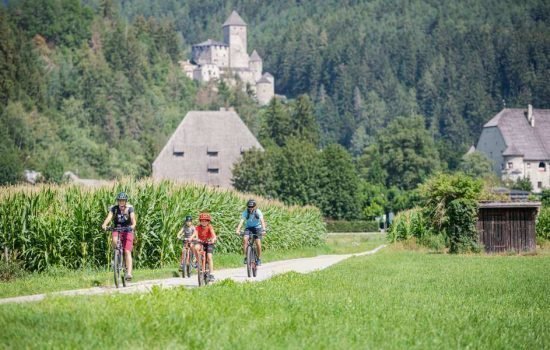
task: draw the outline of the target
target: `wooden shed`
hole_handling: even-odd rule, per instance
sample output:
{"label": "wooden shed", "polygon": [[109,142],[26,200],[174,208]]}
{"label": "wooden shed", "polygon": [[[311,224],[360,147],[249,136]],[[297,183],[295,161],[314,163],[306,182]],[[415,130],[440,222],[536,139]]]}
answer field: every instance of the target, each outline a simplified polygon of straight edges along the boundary
{"label": "wooden shed", "polygon": [[525,251],[535,251],[536,247],[536,236],[535,227],[536,219],[541,203],[539,202],[483,202],[479,204],[478,211],[477,231],[479,236],[479,242],[484,245],[486,252]]}

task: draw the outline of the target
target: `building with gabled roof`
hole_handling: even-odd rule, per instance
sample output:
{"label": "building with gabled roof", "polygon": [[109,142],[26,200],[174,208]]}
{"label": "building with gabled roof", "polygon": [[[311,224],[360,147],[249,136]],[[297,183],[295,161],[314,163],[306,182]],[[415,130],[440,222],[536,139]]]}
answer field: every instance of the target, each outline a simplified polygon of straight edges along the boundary
{"label": "building with gabled roof", "polygon": [[519,109],[505,108],[484,125],[476,150],[485,154],[493,163],[494,170],[502,179],[515,181],[519,179],[530,178],[534,192],[540,192],[543,188],[550,188],[550,110],[544,109],[534,109],[529,104],[527,109]]}
{"label": "building with gabled roof", "polygon": [[189,111],[152,164],[152,178],[157,179],[169,179],[188,182],[192,182],[228,188],[232,187],[232,169],[234,165],[241,157],[243,152],[252,148],[264,149],[257,140],[235,111],[223,109],[219,111]]}

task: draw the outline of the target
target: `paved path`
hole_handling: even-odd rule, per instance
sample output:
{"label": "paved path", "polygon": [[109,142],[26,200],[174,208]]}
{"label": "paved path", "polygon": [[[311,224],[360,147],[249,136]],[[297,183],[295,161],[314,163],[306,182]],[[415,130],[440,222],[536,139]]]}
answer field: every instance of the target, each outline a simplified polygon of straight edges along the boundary
{"label": "paved path", "polygon": [[[306,273],[323,269],[353,256],[371,255],[375,253],[387,245],[382,245],[373,250],[355,254],[335,255],[324,255],[308,258],[302,258],[265,263],[260,266],[256,278],[248,278],[245,266],[238,268],[218,270],[215,274],[217,281],[227,279],[231,279],[237,282],[243,282],[248,281],[252,282],[268,279],[275,275],[286,273],[292,271],[302,273]],[[125,288],[105,287],[96,287],[85,289],[73,290],[7,298],[0,299],[0,304],[13,303],[20,303],[36,301],[40,301],[44,299],[48,296],[64,296],[87,295],[94,295],[120,293],[140,293],[148,292],[155,286],[165,288],[169,288],[178,286],[197,287],[198,285],[196,273],[189,278],[173,278],[142,281],[131,283]]]}

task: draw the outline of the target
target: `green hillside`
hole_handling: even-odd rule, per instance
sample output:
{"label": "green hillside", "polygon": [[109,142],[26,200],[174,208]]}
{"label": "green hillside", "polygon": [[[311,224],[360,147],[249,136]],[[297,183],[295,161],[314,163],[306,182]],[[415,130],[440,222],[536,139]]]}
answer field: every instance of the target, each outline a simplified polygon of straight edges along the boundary
{"label": "green hillside", "polygon": [[514,1],[382,1],[233,1],[195,0],[188,1],[112,0],[12,0],[0,9],[0,147],[3,182],[13,182],[23,168],[41,170],[49,179],[58,180],[63,171],[71,170],[83,177],[111,178],[125,174],[141,177],[150,174],[150,164],[169,135],[188,110],[233,105],[257,134],[261,115],[251,98],[244,93],[224,90],[214,94],[183,76],[176,61],[188,57],[190,45],[209,38],[221,39],[221,24],[234,8],[249,25],[249,47],[257,49],[264,60],[264,68],[275,76],[277,93],[293,98],[305,93],[311,96],[320,130],[320,146],[338,142],[358,156],[373,143],[378,132],[398,117],[423,116],[426,129],[434,138],[445,167],[455,168],[461,155],[476,139],[484,123],[504,106],[523,107],[530,103],[537,108],[550,108],[550,4],[542,0]]}

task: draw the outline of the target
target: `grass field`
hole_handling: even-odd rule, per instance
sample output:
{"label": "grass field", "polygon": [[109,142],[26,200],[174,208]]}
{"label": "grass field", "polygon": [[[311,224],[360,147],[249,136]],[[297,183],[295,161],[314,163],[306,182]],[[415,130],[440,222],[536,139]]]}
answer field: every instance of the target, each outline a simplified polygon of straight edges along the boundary
{"label": "grass field", "polygon": [[550,333],[547,326],[550,321],[550,256],[546,254],[527,256],[446,255],[404,250],[391,246],[374,255],[352,258],[327,269],[306,275],[290,273],[261,282],[240,284],[224,281],[205,288],[156,290],[148,294],[88,297],[50,298],[43,302],[20,305],[0,305],[0,344],[7,348],[184,348],[247,349],[258,348],[281,349],[363,349],[370,348],[433,349],[464,348],[487,349],[545,349],[550,343]]}
{"label": "grass field", "polygon": [[[112,271],[84,270],[72,271],[64,269],[51,269],[44,273],[37,273],[6,283],[0,283],[0,298],[51,292],[64,290],[113,285]],[[285,251],[276,251],[270,250],[268,245],[264,251],[263,262],[313,256],[323,254],[339,254],[354,253],[373,249],[381,244],[385,243],[384,236],[379,234],[364,236],[350,235],[328,236],[326,245],[312,248],[307,248]],[[172,266],[159,269],[140,269],[134,271],[134,281],[173,277],[178,275],[178,267],[176,261]],[[229,254],[215,254],[215,265],[216,269],[242,266],[242,255]]]}

